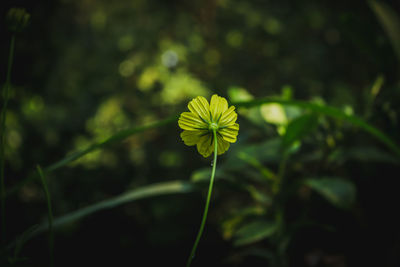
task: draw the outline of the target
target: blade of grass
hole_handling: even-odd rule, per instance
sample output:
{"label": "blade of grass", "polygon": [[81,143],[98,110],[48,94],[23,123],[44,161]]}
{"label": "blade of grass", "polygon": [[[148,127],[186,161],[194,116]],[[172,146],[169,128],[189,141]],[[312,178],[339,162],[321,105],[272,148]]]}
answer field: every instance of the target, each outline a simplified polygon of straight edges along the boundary
{"label": "blade of grass", "polygon": [[[151,123],[147,125],[136,127],[129,128],[121,131],[110,137],[101,142],[95,143],[82,150],[77,151],[52,164],[44,169],[45,173],[49,173],[58,169],[86,155],[92,152],[110,145],[124,140],[129,137],[151,129],[157,128],[168,124],[177,121],[179,115],[174,115],[169,118]],[[32,174],[24,179],[11,189],[7,192],[7,196],[11,195],[15,193],[26,183],[34,179],[36,179],[36,175]]]}
{"label": "blade of grass", "polygon": [[371,125],[362,119],[354,115],[350,115],[337,108],[320,104],[303,101],[295,100],[287,100],[272,98],[266,97],[268,98],[261,98],[249,101],[232,103],[234,105],[238,107],[248,108],[252,107],[259,106],[266,103],[278,103],[284,105],[291,106],[295,106],[329,116],[338,119],[347,121],[354,125],[359,127],[363,130],[370,134],[389,148],[393,152],[400,157],[400,148],[391,138],[386,135],[381,131],[375,127]]}
{"label": "blade of grass", "polygon": [[6,238],[6,233],[5,208],[5,204],[6,196],[4,171],[5,163],[5,135],[7,107],[9,99],[11,84],[11,72],[13,63],[15,46],[15,34],[12,34],[10,42],[10,49],[8,57],[7,71],[5,83],[3,87],[3,100],[0,118],[0,205],[1,227],[1,244],[4,245]]}
{"label": "blade of grass", "polygon": [[121,131],[101,142],[95,143],[84,149],[67,156],[59,161],[45,168],[45,172],[51,172],[87,154],[96,150],[117,142],[121,141],[135,134],[137,134],[147,130],[160,127],[173,122],[177,120],[179,116],[175,115],[166,119],[155,122],[144,126],[134,127],[127,129]]}
{"label": "blade of grass", "polygon": [[[115,197],[105,200],[99,202],[77,210],[57,218],[53,220],[52,224],[53,230],[67,224],[72,223],[101,210],[110,209],[126,203],[138,200],[163,195],[194,192],[195,187],[191,183],[183,181],[176,180],[172,181],[164,182],[153,184],[130,190]],[[27,240],[31,239],[49,228],[49,222],[44,222],[37,227],[26,239]],[[7,247],[9,249],[16,245],[14,242]]]}
{"label": "blade of grass", "polygon": [[50,266],[54,266],[54,243],[53,222],[53,215],[52,210],[51,199],[47,184],[46,179],[42,170],[40,166],[38,164],[37,167],[37,171],[41,180],[43,188],[45,193],[47,205],[48,215],[48,223],[49,243],[49,244]]}
{"label": "blade of grass", "polygon": [[400,19],[398,14],[388,5],[382,1],[368,0],[369,4],[371,9],[372,9],[383,28],[388,36],[390,41],[397,56],[398,60],[400,60]]}
{"label": "blade of grass", "polygon": [[[400,157],[400,147],[385,134],[373,126],[356,116],[347,114],[336,108],[324,105],[304,101],[292,100],[286,100],[267,97],[269,98],[261,98],[247,101],[231,103],[239,108],[248,108],[258,106],[267,103],[276,103],[291,106],[295,106],[306,109],[338,119],[345,120],[359,127],[373,136],[384,144]],[[130,128],[122,131],[101,142],[93,144],[85,149],[76,152],[47,167],[44,171],[51,172],[66,165],[71,162],[91,152],[109,145],[123,140],[130,136],[140,133],[147,130],[160,127],[177,121],[179,115],[175,115],[163,120],[162,120],[143,126]],[[36,176],[32,175],[23,180],[17,185],[15,187],[8,191],[7,195],[10,195],[16,192],[27,182],[35,178]]]}
{"label": "blade of grass", "polygon": [[21,252],[23,247],[28,240],[27,238],[31,235],[31,234],[38,226],[37,224],[32,226],[15,238],[15,246],[13,256],[9,258],[11,265],[15,265],[17,262],[21,260],[21,257],[19,256]]}

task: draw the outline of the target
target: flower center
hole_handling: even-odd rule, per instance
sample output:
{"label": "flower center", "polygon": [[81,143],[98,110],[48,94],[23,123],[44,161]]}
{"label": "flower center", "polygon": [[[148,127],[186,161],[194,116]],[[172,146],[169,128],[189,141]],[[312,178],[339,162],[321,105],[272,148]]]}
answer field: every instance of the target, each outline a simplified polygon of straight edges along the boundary
{"label": "flower center", "polygon": [[213,122],[209,124],[209,129],[210,131],[217,130],[219,129],[217,128],[219,128],[217,123]]}

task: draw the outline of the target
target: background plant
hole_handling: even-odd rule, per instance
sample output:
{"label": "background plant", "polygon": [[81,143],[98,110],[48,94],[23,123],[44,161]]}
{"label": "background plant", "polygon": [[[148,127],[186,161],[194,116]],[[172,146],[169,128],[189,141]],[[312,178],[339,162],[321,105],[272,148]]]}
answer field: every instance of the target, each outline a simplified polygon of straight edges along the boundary
{"label": "background plant", "polygon": [[[180,266],[184,264],[201,215],[210,168],[202,169],[208,162],[180,143],[176,115],[184,110],[187,101],[197,95],[210,96],[213,92],[226,97],[238,108],[241,134],[229,154],[220,158],[216,178],[214,207],[209,216],[207,236],[200,244],[206,256],[197,263],[236,266],[263,265],[330,266],[334,264],[396,266],[399,242],[399,222],[395,215],[398,201],[396,182],[398,167],[398,57],[398,2],[337,2],[331,3],[292,1],[267,2],[247,1],[195,1],[190,4],[179,1],[55,2],[50,5],[27,2],[23,4],[32,15],[32,24],[19,38],[13,73],[13,90],[8,107],[5,150],[6,156],[7,220],[10,226],[7,230],[9,249],[2,252],[2,263],[14,255],[25,264],[39,265],[48,264],[47,241],[47,202],[35,165],[42,166],[48,180],[54,214],[55,264],[69,266],[79,258],[82,264],[108,263],[117,265],[133,258],[139,262],[146,260],[150,266],[158,259]],[[6,73],[8,42],[2,42],[2,73]],[[10,36],[2,27],[2,36]],[[158,257],[145,257],[149,252]]]}

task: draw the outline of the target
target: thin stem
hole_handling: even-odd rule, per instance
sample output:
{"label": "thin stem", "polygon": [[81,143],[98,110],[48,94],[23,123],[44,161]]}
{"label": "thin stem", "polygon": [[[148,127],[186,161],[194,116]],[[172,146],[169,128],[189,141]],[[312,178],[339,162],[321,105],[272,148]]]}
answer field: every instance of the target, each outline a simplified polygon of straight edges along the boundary
{"label": "thin stem", "polygon": [[48,220],[49,240],[49,246],[50,262],[50,266],[54,266],[54,243],[53,222],[53,218],[51,200],[50,195],[45,177],[43,172],[40,166],[38,164],[37,166],[37,170],[41,180],[46,197],[48,213]]}
{"label": "thin stem", "polygon": [[278,194],[280,191],[281,185],[282,185],[285,173],[287,161],[289,156],[289,153],[286,151],[284,151],[283,154],[279,167],[276,181],[275,182],[273,185],[273,192],[274,194]]}
{"label": "thin stem", "polygon": [[280,249],[285,241],[284,233],[285,231],[285,226],[284,215],[285,211],[284,208],[285,196],[285,192],[287,192],[286,186],[285,176],[285,172],[287,164],[289,157],[289,153],[286,149],[283,153],[281,161],[279,165],[278,176],[277,182],[274,185],[275,202],[276,207],[275,216],[275,221],[278,228],[276,233],[274,242],[277,250],[275,256],[276,257],[275,261],[277,266],[286,266],[285,253],[284,251]]}
{"label": "thin stem", "polygon": [[5,235],[6,231],[5,224],[5,199],[6,197],[4,176],[5,156],[5,134],[6,118],[7,106],[9,98],[9,94],[11,81],[11,71],[13,63],[15,44],[15,34],[12,34],[10,42],[10,50],[8,60],[6,79],[5,84],[3,88],[3,106],[1,111],[0,122],[0,202],[1,202],[0,206],[1,212],[0,211],[1,221],[1,229],[2,243],[5,244]]}
{"label": "thin stem", "polygon": [[218,146],[217,141],[216,130],[213,130],[214,142],[214,157],[213,161],[211,177],[208,192],[206,203],[202,219],[201,225],[194,244],[191,252],[187,262],[186,267],[189,267],[195,255],[196,250],[201,237],[204,229],[209,207],[213,187],[216,168],[217,160],[217,148]]}

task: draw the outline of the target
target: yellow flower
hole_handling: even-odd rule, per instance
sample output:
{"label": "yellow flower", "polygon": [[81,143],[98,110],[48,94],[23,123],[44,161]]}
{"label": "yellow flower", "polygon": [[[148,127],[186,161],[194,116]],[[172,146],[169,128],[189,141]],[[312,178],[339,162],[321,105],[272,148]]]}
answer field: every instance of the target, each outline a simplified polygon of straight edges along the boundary
{"label": "yellow flower", "polygon": [[236,143],[239,127],[240,126],[236,123],[237,117],[234,106],[229,107],[226,99],[215,94],[211,97],[210,105],[204,97],[199,96],[190,101],[188,105],[190,112],[182,112],[178,121],[179,126],[184,130],[180,135],[185,144],[189,146],[197,145],[198,152],[204,157],[209,157],[213,152],[214,148],[213,131],[216,130],[218,155],[219,155],[227,151],[231,143]]}

